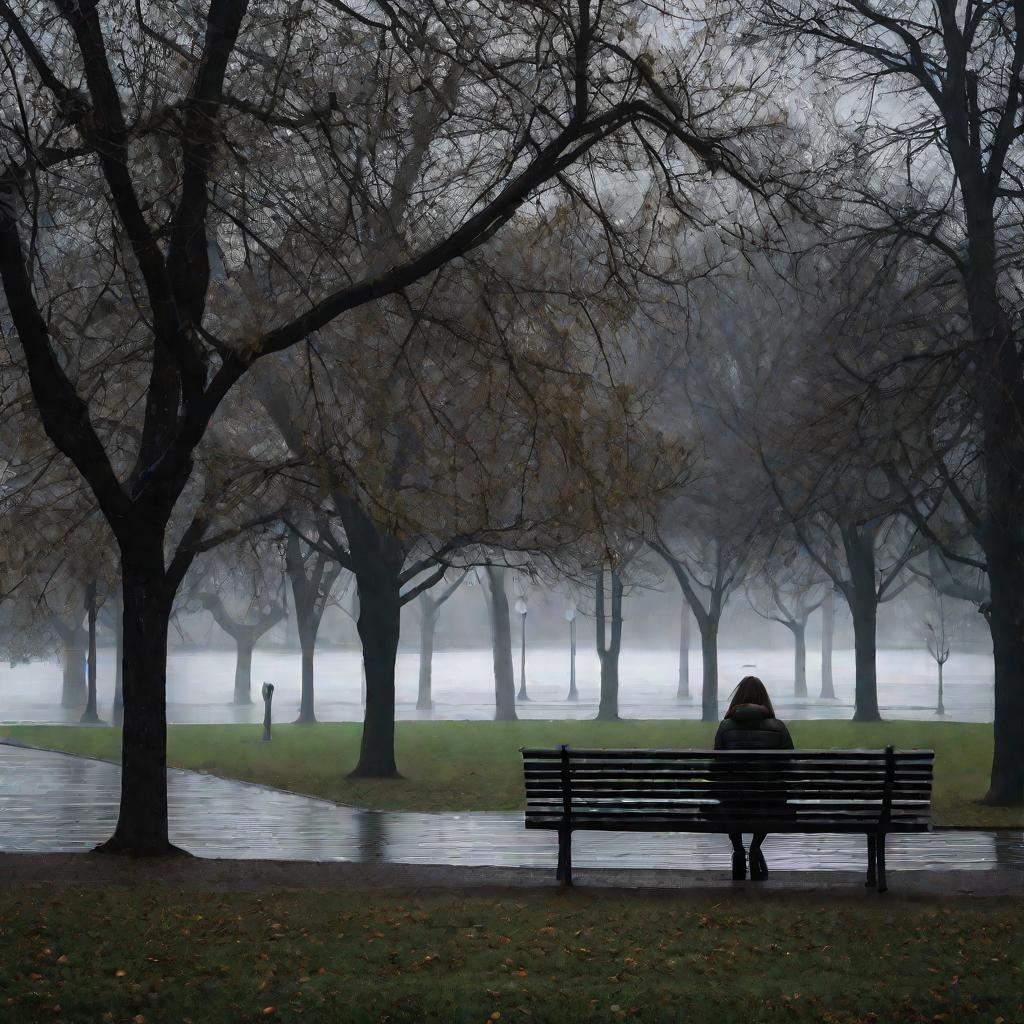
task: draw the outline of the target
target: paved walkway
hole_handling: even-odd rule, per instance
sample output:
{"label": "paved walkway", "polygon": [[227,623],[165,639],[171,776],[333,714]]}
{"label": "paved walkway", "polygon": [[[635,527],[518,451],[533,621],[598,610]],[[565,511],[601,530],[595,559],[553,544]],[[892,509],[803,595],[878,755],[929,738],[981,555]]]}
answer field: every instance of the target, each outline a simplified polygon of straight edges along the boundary
{"label": "paved walkway", "polygon": [[[202,858],[541,869],[553,873],[557,846],[554,834],[524,830],[520,813],[431,814],[365,811],[303,796],[173,768],[168,775],[171,841]],[[0,853],[68,853],[88,850],[109,836],[116,822],[120,767],[107,762],[0,743]],[[581,834],[574,838],[574,866],[584,869],[727,872],[730,846],[725,836],[682,834]],[[928,835],[890,837],[888,862],[891,871],[962,872],[1008,871],[1024,885],[1024,832],[941,831]],[[863,872],[865,861],[864,840],[855,836],[771,836],[764,847],[771,869],[780,872]]]}

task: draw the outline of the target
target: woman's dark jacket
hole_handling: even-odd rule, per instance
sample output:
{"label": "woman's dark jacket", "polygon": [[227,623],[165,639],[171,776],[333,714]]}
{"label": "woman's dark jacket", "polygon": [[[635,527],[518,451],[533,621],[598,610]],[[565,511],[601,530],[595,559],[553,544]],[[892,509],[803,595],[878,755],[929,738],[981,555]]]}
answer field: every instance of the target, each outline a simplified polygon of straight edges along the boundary
{"label": "woman's dark jacket", "polygon": [[722,720],[715,737],[714,750],[763,749],[794,749],[793,741],[785,724],[777,719],[769,716],[766,708],[761,705],[740,705],[734,709],[733,717]]}
{"label": "woman's dark jacket", "polygon": [[[793,741],[785,724],[769,715],[767,709],[761,705],[740,705],[734,709],[733,716],[722,721],[716,734],[714,746],[715,750],[745,750],[794,749]],[[750,808],[751,796],[741,791],[731,800],[724,794],[719,797],[720,813],[742,817],[744,813],[735,806]],[[758,774],[760,792],[765,787],[784,790],[785,786],[780,773],[771,768]],[[770,800],[758,800],[761,812],[769,808],[779,816],[786,815],[785,799],[776,797]],[[728,774],[731,768],[724,764],[714,764],[712,770]]]}

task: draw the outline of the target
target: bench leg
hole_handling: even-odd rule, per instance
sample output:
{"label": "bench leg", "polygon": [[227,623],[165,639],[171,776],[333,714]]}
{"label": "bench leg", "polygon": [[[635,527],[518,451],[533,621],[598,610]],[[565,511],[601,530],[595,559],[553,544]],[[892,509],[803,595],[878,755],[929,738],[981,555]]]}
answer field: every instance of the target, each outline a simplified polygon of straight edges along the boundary
{"label": "bench leg", "polygon": [[559,830],[558,870],[555,877],[565,886],[572,886],[571,836],[571,830]]}
{"label": "bench leg", "polygon": [[876,835],[869,833],[867,836],[867,847],[868,865],[865,886],[870,887],[876,885],[876,863],[877,859],[876,848]]}
{"label": "bench leg", "polygon": [[877,845],[877,888],[878,892],[883,893],[887,891],[886,870],[885,858],[886,856],[886,834],[882,833],[878,836]]}

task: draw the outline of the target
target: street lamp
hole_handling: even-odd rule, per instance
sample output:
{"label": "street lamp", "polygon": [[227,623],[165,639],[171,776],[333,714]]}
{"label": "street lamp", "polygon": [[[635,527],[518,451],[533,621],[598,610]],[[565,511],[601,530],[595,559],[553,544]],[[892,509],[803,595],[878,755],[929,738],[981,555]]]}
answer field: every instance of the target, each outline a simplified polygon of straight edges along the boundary
{"label": "street lamp", "polygon": [[565,617],[570,627],[570,685],[567,700],[575,703],[578,699],[575,668],[576,650],[575,622],[577,611],[575,603],[570,603],[565,610]]}
{"label": "street lamp", "polygon": [[525,671],[526,651],[526,626],[527,604],[525,597],[521,596],[516,599],[514,607],[521,617],[521,652],[520,675],[520,684],[516,699],[520,701],[529,701],[526,689]]}

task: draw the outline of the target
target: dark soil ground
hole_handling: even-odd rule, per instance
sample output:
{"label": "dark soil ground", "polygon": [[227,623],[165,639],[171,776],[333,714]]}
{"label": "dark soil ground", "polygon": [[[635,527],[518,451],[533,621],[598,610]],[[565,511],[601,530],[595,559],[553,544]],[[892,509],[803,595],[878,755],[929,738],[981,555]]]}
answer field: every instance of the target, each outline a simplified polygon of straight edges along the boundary
{"label": "dark soil ground", "polygon": [[260,1021],[347,1024],[508,1024],[616,1024],[620,1022],[894,1024],[946,1021],[1016,1024],[1024,1020],[1024,898],[1013,872],[895,873],[888,895],[865,890],[858,876],[789,873],[764,885],[732,884],[715,875],[681,872],[581,872],[578,888],[558,890],[548,872],[479,868],[202,860],[188,857],[149,861],[99,855],[0,855],[0,1020],[5,1024],[235,1024]]}
{"label": "dark soil ground", "polygon": [[[551,869],[249,860],[218,860],[187,856],[152,859],[95,854],[40,854],[0,853],[0,890],[33,886],[67,888],[147,888],[210,892],[260,892],[316,889],[370,891],[483,890],[516,892],[521,890],[560,891]],[[862,874],[850,872],[775,872],[766,883],[733,883],[726,872],[580,869],[574,872],[577,890],[668,890],[677,898],[683,892],[744,900],[788,899],[793,893],[824,894],[835,901],[889,901],[967,897],[1024,900],[1024,872],[1011,869],[984,871],[918,871],[889,873],[890,891],[884,895],[864,888]]]}

